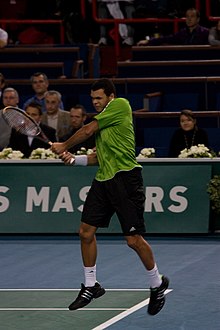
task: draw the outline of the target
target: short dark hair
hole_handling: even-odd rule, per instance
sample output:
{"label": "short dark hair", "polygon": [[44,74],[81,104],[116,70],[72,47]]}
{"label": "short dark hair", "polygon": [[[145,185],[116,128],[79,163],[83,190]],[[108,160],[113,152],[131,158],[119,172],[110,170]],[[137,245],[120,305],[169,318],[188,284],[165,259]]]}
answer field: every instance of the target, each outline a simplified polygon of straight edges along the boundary
{"label": "short dark hair", "polygon": [[33,79],[36,77],[43,76],[43,77],[45,81],[48,81],[48,78],[46,74],[42,72],[38,72],[34,73],[31,77],[31,82],[33,82]]}
{"label": "short dark hair", "polygon": [[39,103],[32,101],[34,102],[31,102],[26,105],[24,110],[27,111],[25,110],[29,107],[37,108],[39,112],[39,115],[42,115],[42,107]]}
{"label": "short dark hair", "polygon": [[81,104],[77,104],[73,106],[70,108],[70,110],[75,109],[81,109],[82,110],[82,114],[83,116],[86,115],[86,111],[85,107]]}
{"label": "short dark hair", "polygon": [[188,11],[195,11],[196,13],[197,18],[200,18],[200,11],[193,7],[189,8],[185,11],[187,12]]}
{"label": "short dark hair", "polygon": [[187,109],[183,109],[180,113],[180,117],[181,115],[185,115],[188,119],[189,118],[193,120],[195,119],[195,115],[194,114],[191,110]]}
{"label": "short dark hair", "polygon": [[101,89],[103,89],[106,96],[110,96],[113,92],[114,96],[116,96],[116,89],[114,84],[111,79],[105,78],[101,78],[93,83],[91,87],[91,90],[94,91]]}

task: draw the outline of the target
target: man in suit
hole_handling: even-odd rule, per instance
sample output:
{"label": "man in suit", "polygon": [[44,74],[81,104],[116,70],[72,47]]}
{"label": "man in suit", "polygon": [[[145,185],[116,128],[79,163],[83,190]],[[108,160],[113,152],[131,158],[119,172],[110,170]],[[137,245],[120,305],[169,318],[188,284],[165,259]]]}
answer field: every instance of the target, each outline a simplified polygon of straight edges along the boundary
{"label": "man in suit", "polygon": [[[84,124],[87,119],[87,115],[84,106],[80,104],[76,104],[75,106],[70,109],[70,117],[72,128],[70,132],[62,138],[61,137],[60,141],[65,141],[78,131]],[[69,152],[75,154],[83,147],[88,150],[89,149],[93,149],[95,146],[95,135],[93,135],[90,137],[85,141],[69,149]]]}
{"label": "man in suit", "polygon": [[[45,142],[41,139],[37,137],[30,137],[25,135],[18,132],[14,129],[12,129],[10,140],[8,146],[10,147],[14,150],[18,150],[22,152],[23,153],[25,158],[29,158],[30,155],[32,151],[38,148],[41,148],[48,149],[50,146]],[[57,141],[56,136],[56,130],[46,125],[41,123],[42,111],[41,106],[37,103],[33,102],[29,104],[28,104],[25,110],[27,114],[35,120],[39,125],[42,131],[51,142],[55,142]]]}
{"label": "man in suit", "polygon": [[45,92],[45,101],[46,111],[47,112],[43,113],[41,122],[49,126],[54,128],[56,131],[57,140],[59,141],[60,139],[71,131],[72,127],[71,128],[70,114],[68,111],[62,110],[60,109],[61,95],[58,91],[52,90]]}

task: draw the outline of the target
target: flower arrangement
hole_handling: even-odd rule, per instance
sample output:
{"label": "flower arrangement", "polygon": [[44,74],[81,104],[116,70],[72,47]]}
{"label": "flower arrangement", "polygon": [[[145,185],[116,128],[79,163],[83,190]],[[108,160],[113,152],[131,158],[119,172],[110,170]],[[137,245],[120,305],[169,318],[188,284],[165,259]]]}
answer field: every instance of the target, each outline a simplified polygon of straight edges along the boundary
{"label": "flower arrangement", "polygon": [[80,150],[79,149],[76,153],[76,155],[88,155],[93,153],[94,152],[93,149],[86,149],[85,147],[81,147]]}
{"label": "flower arrangement", "polygon": [[137,155],[137,159],[151,158],[155,157],[155,149],[153,148],[143,148],[140,152],[138,156]]}
{"label": "flower arrangement", "polygon": [[22,159],[24,155],[23,153],[17,150],[13,150],[12,148],[4,148],[0,153],[0,159],[11,159],[13,160]]}
{"label": "flower arrangement", "polygon": [[57,159],[60,157],[54,153],[49,149],[40,148],[36,148],[38,149],[33,150],[29,158],[30,159]]}
{"label": "flower arrangement", "polygon": [[202,158],[206,157],[207,158],[211,158],[216,157],[215,153],[213,152],[203,144],[198,144],[198,146],[192,146],[192,147],[188,149],[186,148],[183,150],[181,152],[178,157],[179,158]]}
{"label": "flower arrangement", "polygon": [[209,181],[207,191],[209,194],[210,199],[211,203],[211,207],[213,211],[217,214],[220,214],[220,175],[214,175],[214,177]]}

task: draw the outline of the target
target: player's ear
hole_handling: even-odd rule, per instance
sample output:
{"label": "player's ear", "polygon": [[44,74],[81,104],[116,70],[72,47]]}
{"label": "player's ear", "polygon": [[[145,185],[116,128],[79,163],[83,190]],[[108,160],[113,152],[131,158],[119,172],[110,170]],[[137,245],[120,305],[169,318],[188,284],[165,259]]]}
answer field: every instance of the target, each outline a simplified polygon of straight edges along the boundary
{"label": "player's ear", "polygon": [[109,97],[111,100],[115,98],[115,97],[114,93],[111,93]]}

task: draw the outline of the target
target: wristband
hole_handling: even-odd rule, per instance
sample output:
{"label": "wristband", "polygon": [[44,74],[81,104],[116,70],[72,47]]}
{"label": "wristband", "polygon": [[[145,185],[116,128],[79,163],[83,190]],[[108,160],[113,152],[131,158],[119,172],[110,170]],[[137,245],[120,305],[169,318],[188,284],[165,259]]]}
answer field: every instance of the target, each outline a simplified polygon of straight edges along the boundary
{"label": "wristband", "polygon": [[88,162],[88,158],[87,155],[79,155],[75,156],[75,158],[74,165],[85,166],[87,166]]}

